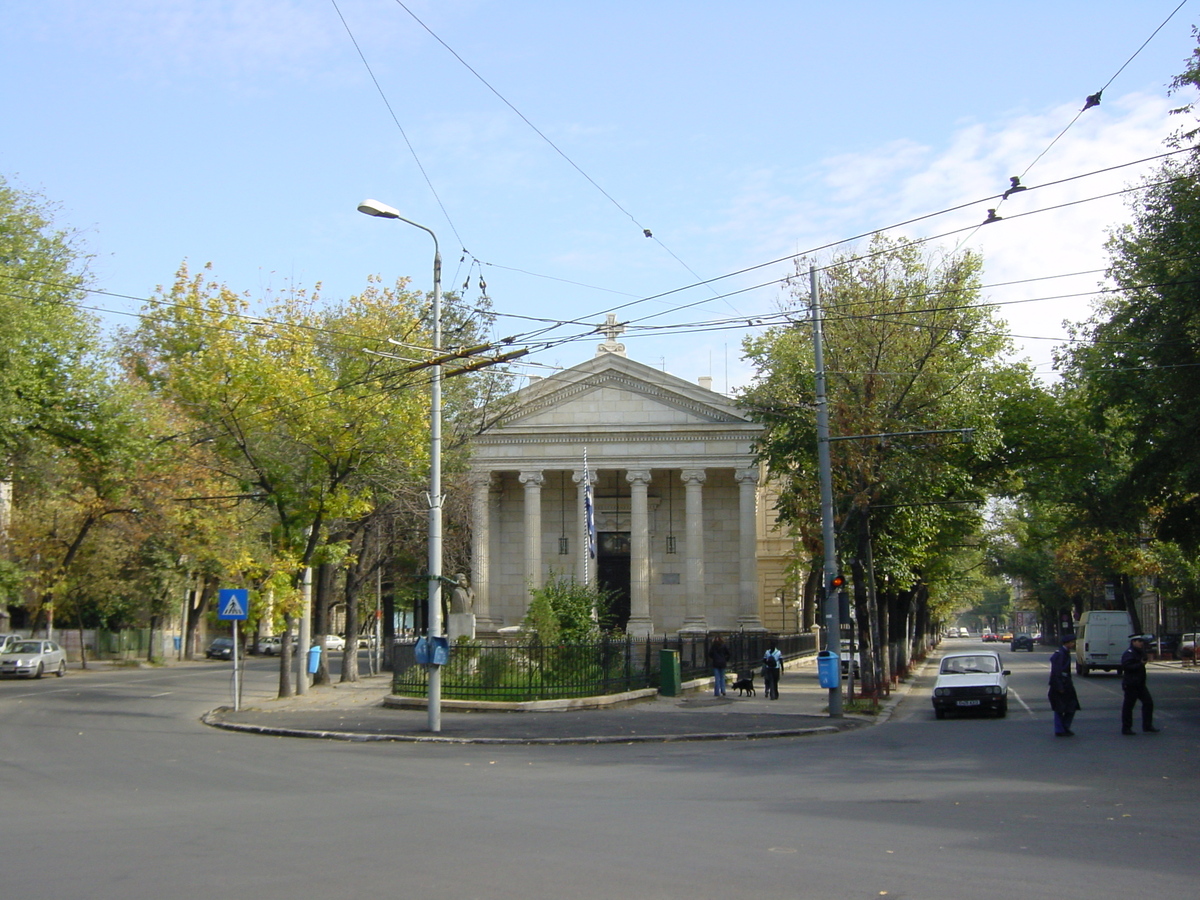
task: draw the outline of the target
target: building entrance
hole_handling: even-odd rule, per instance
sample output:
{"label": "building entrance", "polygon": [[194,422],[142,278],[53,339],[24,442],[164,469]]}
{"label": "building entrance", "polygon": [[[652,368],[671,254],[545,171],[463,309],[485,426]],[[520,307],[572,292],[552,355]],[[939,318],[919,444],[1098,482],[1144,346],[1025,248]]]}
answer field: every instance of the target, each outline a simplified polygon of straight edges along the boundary
{"label": "building entrance", "polygon": [[630,595],[631,569],[630,536],[629,532],[598,532],[597,537],[597,582],[600,588],[611,594],[613,598],[610,616],[612,626],[626,629],[630,615]]}

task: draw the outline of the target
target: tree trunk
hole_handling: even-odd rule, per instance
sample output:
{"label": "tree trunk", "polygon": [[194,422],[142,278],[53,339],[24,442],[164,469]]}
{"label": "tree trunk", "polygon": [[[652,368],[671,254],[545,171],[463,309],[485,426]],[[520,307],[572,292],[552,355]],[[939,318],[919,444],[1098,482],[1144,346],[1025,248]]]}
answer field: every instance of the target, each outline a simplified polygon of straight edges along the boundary
{"label": "tree trunk", "polygon": [[322,563],[315,569],[313,608],[313,639],[318,642],[322,649],[319,657],[317,670],[313,678],[313,685],[329,685],[331,681],[328,664],[328,652],[324,645],[324,636],[329,633],[329,611],[332,604],[334,568],[327,563]]}
{"label": "tree trunk", "polygon": [[293,657],[292,635],[293,616],[285,612],[284,617],[285,626],[280,643],[280,665],[278,698],[290,698],[295,694],[291,680],[291,673]]}

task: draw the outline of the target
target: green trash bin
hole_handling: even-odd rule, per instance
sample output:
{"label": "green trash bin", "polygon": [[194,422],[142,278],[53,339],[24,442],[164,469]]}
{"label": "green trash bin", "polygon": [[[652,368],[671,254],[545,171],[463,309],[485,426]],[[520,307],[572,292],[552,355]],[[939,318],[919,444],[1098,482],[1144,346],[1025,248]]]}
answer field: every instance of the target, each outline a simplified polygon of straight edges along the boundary
{"label": "green trash bin", "polygon": [[682,683],[679,651],[675,650],[661,649],[660,654],[660,693],[665,696],[680,696],[682,692]]}

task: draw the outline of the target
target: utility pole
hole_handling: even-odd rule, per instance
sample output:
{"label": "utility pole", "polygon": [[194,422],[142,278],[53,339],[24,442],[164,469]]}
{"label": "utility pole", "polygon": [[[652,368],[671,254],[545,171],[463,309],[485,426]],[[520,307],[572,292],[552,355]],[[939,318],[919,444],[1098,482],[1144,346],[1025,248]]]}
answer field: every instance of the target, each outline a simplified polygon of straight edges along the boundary
{"label": "utility pole", "polygon": [[823,351],[822,323],[815,267],[810,264],[810,302],[813,331],[816,398],[819,481],[821,501],[822,534],[824,549],[824,589],[825,649],[838,655],[838,663],[835,668],[837,684],[829,689],[829,713],[831,718],[842,718],[843,710],[840,680],[841,672],[841,649],[838,592],[833,583],[838,571],[835,537],[829,426]]}

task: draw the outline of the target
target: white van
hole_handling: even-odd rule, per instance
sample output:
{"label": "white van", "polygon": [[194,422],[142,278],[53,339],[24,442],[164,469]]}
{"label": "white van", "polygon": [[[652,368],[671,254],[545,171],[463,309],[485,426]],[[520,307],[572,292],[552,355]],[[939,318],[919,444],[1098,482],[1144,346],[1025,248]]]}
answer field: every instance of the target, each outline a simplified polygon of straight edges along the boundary
{"label": "white van", "polygon": [[1076,673],[1086,677],[1092,670],[1119,671],[1122,654],[1130,645],[1129,636],[1134,632],[1130,614],[1122,610],[1092,610],[1084,613],[1077,626],[1076,663]]}

